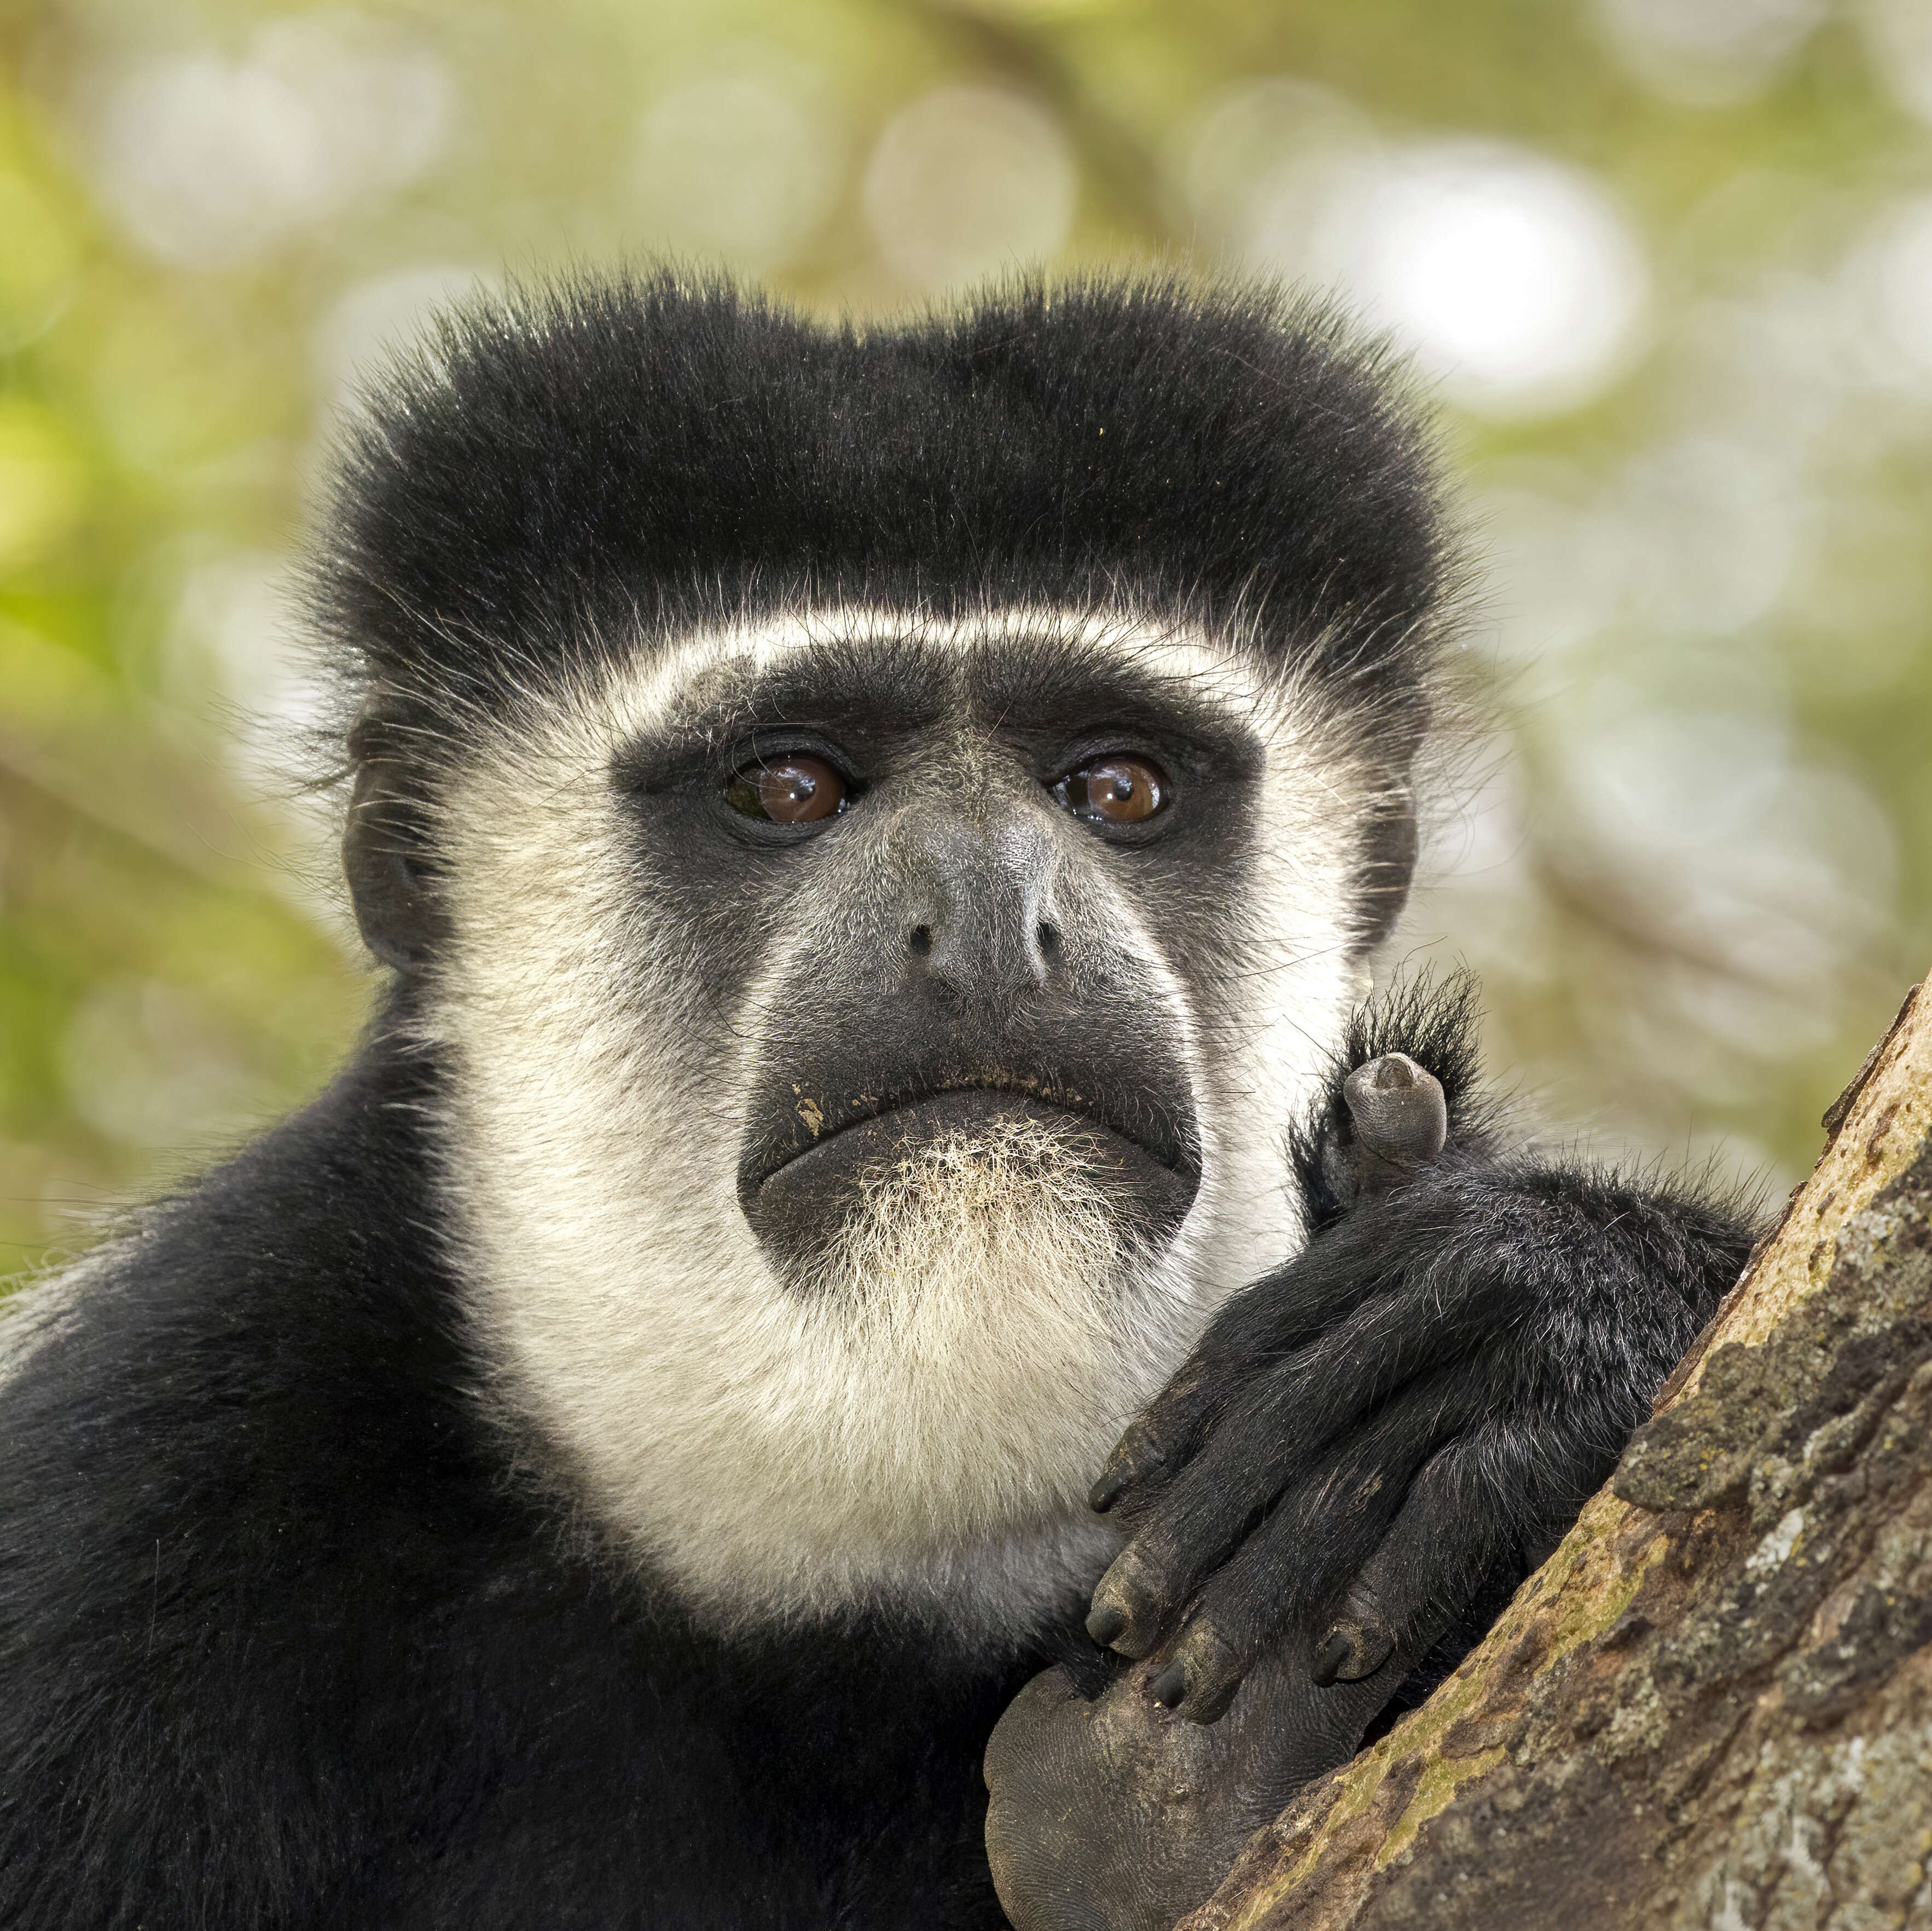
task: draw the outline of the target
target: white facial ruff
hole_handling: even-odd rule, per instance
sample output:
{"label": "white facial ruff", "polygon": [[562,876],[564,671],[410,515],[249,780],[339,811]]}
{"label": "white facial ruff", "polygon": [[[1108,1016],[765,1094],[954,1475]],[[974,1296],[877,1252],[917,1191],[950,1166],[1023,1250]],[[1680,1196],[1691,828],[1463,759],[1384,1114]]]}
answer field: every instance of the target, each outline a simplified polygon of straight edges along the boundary
{"label": "white facial ruff", "polygon": [[[1022,1632],[1091,1584],[1117,1543],[1083,1498],[1120,1429],[1164,1384],[1226,1294],[1294,1252],[1302,1234],[1282,1150],[1287,1129],[1310,1106],[1364,976],[1349,960],[1346,922],[1367,799],[1316,708],[1290,682],[1268,682],[1238,651],[1155,625],[1021,611],[943,623],[898,612],[823,609],[682,640],[577,687],[538,692],[464,762],[440,812],[454,934],[425,1022],[451,1070],[441,1136],[457,1253],[495,1399],[558,1457],[595,1519],[701,1613],[722,1624],[840,1614],[871,1603],[935,1615],[956,1628]],[[620,813],[613,756],[720,667],[760,668],[832,637],[892,639],[938,653],[1046,631],[1076,649],[1184,678],[1265,738],[1257,887],[1240,919],[1243,1010],[1207,1042],[1184,988],[1130,902],[1114,910],[1183,1042],[1202,1142],[1202,1183],[1178,1234],[1156,1255],[1103,1249],[1109,1222],[1076,1186],[1004,1190],[985,1148],[961,1150],[960,1185],[928,1225],[902,1214],[869,1230],[907,1273],[890,1297],[802,1293],[778,1279],[743,1217],[735,1189],[760,1004],[790,962],[778,956],[742,1012],[721,1014],[703,994],[688,932],[639,880],[638,824]]]}

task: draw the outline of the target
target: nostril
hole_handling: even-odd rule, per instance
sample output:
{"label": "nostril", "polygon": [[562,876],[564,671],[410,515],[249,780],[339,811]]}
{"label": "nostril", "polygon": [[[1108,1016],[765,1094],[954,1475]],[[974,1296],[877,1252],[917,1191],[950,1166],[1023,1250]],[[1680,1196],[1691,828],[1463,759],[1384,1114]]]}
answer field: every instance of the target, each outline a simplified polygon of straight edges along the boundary
{"label": "nostril", "polygon": [[929,926],[922,924],[914,928],[909,934],[908,942],[909,949],[915,956],[925,957],[930,954],[932,946],[932,934]]}
{"label": "nostril", "polygon": [[1050,922],[1042,921],[1037,926],[1037,941],[1040,951],[1043,956],[1051,957],[1056,954],[1060,944],[1060,935],[1058,927]]}

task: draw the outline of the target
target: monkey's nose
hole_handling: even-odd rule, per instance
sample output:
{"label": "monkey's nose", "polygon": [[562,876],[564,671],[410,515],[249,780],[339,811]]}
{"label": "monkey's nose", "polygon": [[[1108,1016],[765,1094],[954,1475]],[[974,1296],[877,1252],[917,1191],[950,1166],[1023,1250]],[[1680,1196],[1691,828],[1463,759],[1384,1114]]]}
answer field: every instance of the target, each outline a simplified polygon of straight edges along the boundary
{"label": "monkey's nose", "polygon": [[908,976],[964,1003],[1005,999],[1047,988],[1059,968],[1064,948],[1063,927],[1050,895],[1051,848],[1028,827],[1007,827],[989,834],[962,822],[920,827],[911,901],[903,924],[903,961]]}

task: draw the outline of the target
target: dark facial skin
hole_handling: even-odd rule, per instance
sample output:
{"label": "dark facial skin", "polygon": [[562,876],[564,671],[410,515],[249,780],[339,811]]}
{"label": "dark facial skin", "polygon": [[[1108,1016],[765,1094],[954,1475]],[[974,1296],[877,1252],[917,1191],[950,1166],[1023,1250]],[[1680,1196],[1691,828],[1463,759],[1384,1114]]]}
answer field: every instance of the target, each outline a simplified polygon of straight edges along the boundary
{"label": "dark facial skin", "polygon": [[[1216,973],[1240,905],[1259,747],[1246,730],[1139,670],[1011,645],[942,656],[911,649],[854,646],[779,664],[752,681],[723,676],[621,758],[614,776],[648,835],[651,892],[689,908],[720,1009],[742,1014],[749,991],[787,961],[758,1000],[761,1044],[740,1165],[740,1204],[782,1279],[804,1280],[846,1217],[865,1175],[910,1145],[1005,1119],[1044,1126],[1078,1152],[1128,1234],[1156,1243],[1172,1237],[1200,1183],[1198,1100],[1182,1055],[1183,1026],[1122,911],[1130,907],[1203,1012],[1226,993]],[[729,920],[718,919],[719,880],[730,880]]]}
{"label": "dark facial skin", "polygon": [[[1116,1021],[1113,1040],[1099,1032],[1066,963],[1054,874],[1066,864],[1054,837],[1035,823],[1040,802],[987,756],[968,765],[934,743],[935,781],[910,805],[880,862],[898,874],[901,901],[881,952],[899,964],[898,994],[874,971],[839,977],[834,961],[808,955],[808,979],[784,1003],[822,1009],[840,987],[864,1000],[870,1016],[837,1015],[824,1037],[806,1036],[772,1063],[741,1165],[740,1196],[748,1220],[782,1267],[818,1250],[836,1232],[866,1173],[923,1141],[1022,1118],[1055,1132],[1082,1151],[1126,1222],[1158,1238],[1172,1233],[1191,1204],[1199,1177],[1182,1070],[1156,1015],[1118,985],[1094,1004]],[[761,750],[754,740],[724,794],[733,812],[776,832],[824,829],[877,795],[840,748]],[[1148,826],[1167,808],[1175,787],[1149,757],[1120,751],[1087,760],[1042,788],[1054,807],[1096,833]],[[1138,1036],[1147,1055],[1137,1089],[1127,1084],[1117,1047]],[[904,782],[920,777],[916,752]]]}

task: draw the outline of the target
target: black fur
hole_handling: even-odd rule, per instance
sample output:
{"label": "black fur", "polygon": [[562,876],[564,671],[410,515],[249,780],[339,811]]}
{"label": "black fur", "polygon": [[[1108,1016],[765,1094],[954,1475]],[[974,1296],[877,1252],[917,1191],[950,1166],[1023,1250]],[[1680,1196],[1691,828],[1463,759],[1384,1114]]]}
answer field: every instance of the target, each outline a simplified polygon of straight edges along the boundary
{"label": "black fur", "polygon": [[[1198,623],[1328,690],[1362,760],[1379,772],[1352,919],[1364,950],[1385,937],[1406,897],[1417,855],[1411,767],[1432,718],[1436,661],[1460,591],[1430,445],[1394,362],[1352,334],[1337,314],[1262,288],[1204,291],[1174,277],[1027,283],[902,326],[824,327],[731,283],[658,271],[485,297],[443,318],[436,343],[379,384],[344,448],[308,574],[310,606],[337,670],[363,802],[382,838],[358,891],[364,938],[386,962],[407,967],[434,941],[435,863],[413,826],[482,715],[563,671],[697,626],[834,600],[942,616],[1008,603]],[[383,868],[428,881],[402,928],[366,916]]]}
{"label": "black fur", "polygon": [[1479,1085],[1480,1060],[1477,1042],[1480,990],[1472,974],[1460,971],[1440,979],[1425,971],[1402,979],[1352,1017],[1332,1065],[1328,1102],[1317,1117],[1290,1135],[1289,1161],[1301,1190],[1311,1229],[1319,1231],[1340,1216],[1345,1206],[1334,1178],[1334,1154],[1349,1145],[1354,1135],[1341,1087],[1348,1072],[1390,1051],[1403,1051],[1434,1075],[1443,1087],[1449,1118],[1448,1150],[1467,1157],[1492,1150],[1498,1140],[1496,1108]]}
{"label": "black fur", "polygon": [[[1341,1630],[1373,1663],[1420,1630],[1444,1632],[1415,1693],[1437,1682],[1508,1600],[1508,1585],[1540,1564],[1610,1472],[1660,1384],[1739,1275],[1752,1245],[1753,1216],[1747,1204],[1571,1162],[1541,1162],[1507,1147],[1478,1078],[1475,987],[1463,975],[1401,987],[1352,1025],[1324,1108],[1291,1149],[1316,1232],[1298,1256],[1227,1303],[1173,1383],[1126,1438],[1108,1503],[1134,1541],[1099,1591],[1116,1646],[1136,1657],[1180,1642],[1189,1665],[1183,1714],[1211,1720],[1260,1653],[1291,1629]],[[1442,1081],[1451,1129],[1442,1156],[1402,1186],[1345,1210],[1329,1183],[1324,1148],[1348,1130],[1340,1083],[1353,1065],[1402,1051]]]}

